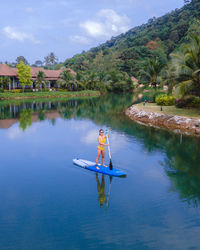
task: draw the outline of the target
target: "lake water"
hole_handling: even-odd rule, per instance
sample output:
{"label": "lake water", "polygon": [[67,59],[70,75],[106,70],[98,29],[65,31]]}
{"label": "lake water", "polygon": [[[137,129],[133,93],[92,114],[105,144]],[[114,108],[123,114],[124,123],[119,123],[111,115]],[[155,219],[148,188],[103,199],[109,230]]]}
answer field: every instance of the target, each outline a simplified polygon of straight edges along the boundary
{"label": "lake water", "polygon": [[[170,132],[144,126],[134,123],[121,112],[132,102],[132,97],[128,95],[108,95],[97,98],[58,101],[54,100],[21,102],[12,104],[0,103],[0,249],[138,249],[200,249],[200,139],[174,134]],[[98,131],[101,127],[110,131],[110,141],[113,166],[124,170],[127,174],[126,178],[112,178],[80,168],[72,164],[72,159],[78,157],[94,161],[96,157]],[[105,162],[109,162],[107,151]]]}

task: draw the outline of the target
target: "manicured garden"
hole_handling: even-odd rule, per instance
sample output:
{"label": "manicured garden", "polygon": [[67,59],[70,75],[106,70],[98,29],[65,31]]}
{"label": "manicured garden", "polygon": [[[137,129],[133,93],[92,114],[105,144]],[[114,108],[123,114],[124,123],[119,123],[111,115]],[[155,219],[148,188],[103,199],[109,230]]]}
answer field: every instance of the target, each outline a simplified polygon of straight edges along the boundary
{"label": "manicured garden", "polygon": [[161,110],[161,106],[160,106],[155,103],[146,103],[144,106],[144,103],[138,103],[140,104],[136,104],[136,107],[146,111],[153,112],[161,113],[171,115],[183,116],[193,118],[200,118],[200,109],[196,108],[177,108],[177,107],[173,105],[174,106],[162,106],[162,112]]}

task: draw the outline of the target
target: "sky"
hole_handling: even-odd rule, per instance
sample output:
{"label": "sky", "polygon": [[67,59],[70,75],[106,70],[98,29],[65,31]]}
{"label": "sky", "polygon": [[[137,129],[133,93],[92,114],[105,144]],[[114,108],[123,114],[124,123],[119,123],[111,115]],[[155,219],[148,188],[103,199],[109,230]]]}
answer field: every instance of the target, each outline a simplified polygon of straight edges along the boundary
{"label": "sky", "polygon": [[1,0],[0,29],[0,62],[15,62],[18,56],[24,56],[31,64],[38,60],[44,61],[44,57],[48,55],[50,52],[54,52],[58,59],[62,62],[78,53],[88,50],[108,40],[113,36],[116,36],[127,31],[131,28],[146,23],[152,16],[159,17],[175,9],[183,6],[183,0],[91,0],[14,0]]}

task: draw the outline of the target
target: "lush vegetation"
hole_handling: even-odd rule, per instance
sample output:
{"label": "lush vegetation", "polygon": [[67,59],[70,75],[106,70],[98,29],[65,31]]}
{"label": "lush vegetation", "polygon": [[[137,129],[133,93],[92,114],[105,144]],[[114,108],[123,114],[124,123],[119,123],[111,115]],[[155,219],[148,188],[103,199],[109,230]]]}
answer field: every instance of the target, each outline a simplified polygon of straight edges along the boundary
{"label": "lush vegetation", "polygon": [[73,97],[78,96],[76,97],[83,96],[96,96],[100,95],[100,92],[98,91],[94,91],[87,90],[83,91],[75,91],[77,92],[69,91],[71,92],[65,91],[50,91],[30,92],[26,92],[14,93],[10,91],[8,91],[4,93],[0,93],[0,100],[11,99],[18,98],[16,99],[33,98],[47,98],[66,97]]}
{"label": "lush vegetation", "polygon": [[155,100],[157,105],[166,106],[174,105],[175,101],[175,100],[173,96],[169,96],[165,94],[166,95],[158,95]]}
{"label": "lush vegetation", "polygon": [[[159,18],[153,17],[145,24],[134,28],[125,33],[115,37],[103,44],[66,60],[64,64],[67,68],[71,68],[75,70],[76,76],[71,75],[67,69],[61,74],[58,83],[60,90],[68,89],[68,91],[81,90],[95,90],[114,92],[132,91],[136,84],[130,77],[135,76],[147,89],[150,85],[156,92],[158,87],[167,86],[168,90],[168,94],[172,95],[179,100],[189,95],[200,97],[200,23],[199,19],[200,9],[200,4],[199,0],[183,0],[184,5],[181,9],[177,9]],[[58,63],[58,59],[52,51],[49,55],[44,58],[44,62],[37,60],[34,66],[44,66],[48,69],[57,69],[63,66],[63,63]],[[39,71],[36,84],[39,89],[45,88],[47,84],[44,80],[44,76]],[[19,63],[23,61],[25,65],[29,63],[22,55],[15,60]],[[8,79],[2,79],[2,86],[9,86]]]}
{"label": "lush vegetation", "polygon": [[31,76],[31,70],[29,66],[24,64],[23,60],[22,62],[21,60],[18,65],[17,63],[18,74],[19,80],[19,82],[23,89],[23,91],[25,86],[29,86],[32,85]]}
{"label": "lush vegetation", "polygon": [[134,28],[125,33],[113,38],[105,43],[88,51],[76,55],[72,58],[65,61],[65,66],[73,68],[77,72],[86,78],[93,79],[94,73],[97,78],[101,78],[106,86],[107,90],[114,91],[120,91],[128,89],[127,83],[119,87],[119,83],[115,81],[111,88],[107,82],[110,71],[113,75],[122,74],[127,74],[127,78],[133,76],[139,79],[139,81],[147,86],[152,85],[156,91],[157,86],[163,85],[167,85],[169,93],[172,94],[174,86],[176,90],[174,94],[176,98],[189,94],[200,96],[199,71],[199,39],[200,31],[199,26],[200,2],[196,0],[191,1],[187,0],[182,8],[171,12],[159,18],[151,18],[148,23]]}
{"label": "lush vegetation", "polygon": [[[160,163],[172,182],[172,187],[169,192],[179,191],[180,199],[192,206],[200,206],[200,196],[199,192],[200,188],[200,171],[199,158],[195,156],[199,155],[200,142],[199,138],[183,136],[163,130],[159,130],[149,126],[142,126],[129,120],[122,112],[125,109],[132,103],[132,95],[126,94],[122,96],[114,95],[103,95],[99,98],[68,100],[69,101],[48,100],[44,103],[44,99],[39,101],[27,100],[25,102],[21,100],[13,100],[11,105],[10,101],[6,103],[0,102],[0,115],[2,119],[15,118],[20,119],[20,127],[25,130],[26,128],[30,126],[30,113],[38,114],[38,121],[42,121],[45,119],[49,119],[47,115],[49,111],[58,111],[61,117],[65,119],[70,119],[76,117],[79,119],[90,119],[101,127],[102,125],[113,128],[112,129],[121,133],[138,139],[142,146],[143,151],[150,154],[157,153],[159,151],[165,152],[164,160]],[[193,117],[193,110],[177,109],[175,112],[179,112],[179,115],[185,115],[186,110]],[[168,107],[164,107],[163,112],[170,110],[172,115],[174,109],[173,105]],[[148,104],[144,107],[148,109],[148,106],[153,105],[155,109],[159,110],[158,106],[154,104]],[[57,122],[54,118],[50,120],[52,126]],[[25,113],[24,109],[31,111]],[[194,113],[194,118],[198,115]],[[143,105],[139,104],[142,109]]]}
{"label": "lush vegetation", "polygon": [[[55,70],[59,69],[64,66],[64,63],[60,62],[58,62],[58,58],[55,54],[54,52],[50,52],[47,56],[44,57],[44,60],[36,60],[34,64],[33,64],[30,66],[37,67],[44,67],[46,69]],[[11,62],[5,61],[5,64],[9,65],[11,67],[16,67],[21,61],[26,65],[30,65],[27,59],[23,56],[18,56],[15,62]]]}

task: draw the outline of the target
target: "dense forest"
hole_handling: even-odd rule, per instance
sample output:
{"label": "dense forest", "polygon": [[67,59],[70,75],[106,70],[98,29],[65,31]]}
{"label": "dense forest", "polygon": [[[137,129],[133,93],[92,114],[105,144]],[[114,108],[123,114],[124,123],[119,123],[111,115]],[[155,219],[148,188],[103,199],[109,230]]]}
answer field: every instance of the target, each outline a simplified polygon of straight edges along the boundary
{"label": "dense forest", "polygon": [[194,0],[190,3],[184,5],[181,9],[177,9],[159,18],[153,18],[149,19],[148,23],[131,29],[126,33],[115,37],[103,44],[88,51],[76,55],[72,58],[65,61],[65,65],[71,67],[77,71],[82,70],[97,71],[117,69],[128,73],[128,74],[137,76],[142,61],[147,58],[154,56],[160,56],[164,63],[169,57],[170,53],[177,49],[182,43],[188,42],[188,34],[194,31],[196,24],[195,19],[198,19],[200,15],[200,1]]}
{"label": "dense forest", "polygon": [[[61,90],[99,90],[102,92],[115,92],[132,91],[138,85],[138,81],[146,88],[153,88],[156,92],[158,85],[160,90],[167,89],[169,95],[173,95],[173,98],[166,96],[158,102],[168,105],[173,103],[177,100],[187,96],[187,100],[181,101],[177,104],[180,107],[188,103],[191,103],[200,105],[200,11],[200,0],[183,0],[183,7],[175,10],[159,18],[154,17],[149,19],[147,23],[131,29],[127,32],[116,37],[113,37],[108,41],[86,52],[78,54],[62,63],[58,63],[58,57],[52,52],[44,58],[44,62],[37,60],[33,66],[40,67],[45,65],[45,69],[58,69],[66,67],[60,76],[57,84]],[[37,78],[36,84],[39,89],[46,86],[45,77],[41,71]],[[10,67],[16,67],[22,60],[25,65],[29,65],[27,61],[23,56],[17,58],[16,63],[11,64]],[[9,81],[6,77],[1,80],[1,84],[5,89],[8,85]],[[67,68],[73,69],[77,74],[71,75]],[[139,91],[143,92],[143,88]],[[166,93],[161,91],[163,95]]]}
{"label": "dense forest", "polygon": [[[167,81],[172,78],[172,71],[168,72],[171,65],[171,55],[181,52],[186,53],[183,47],[187,44],[194,43],[194,35],[199,35],[200,25],[199,21],[200,11],[200,0],[184,0],[184,5],[181,9],[177,9],[159,18],[154,17],[148,20],[148,23],[142,25],[131,29],[127,32],[116,37],[112,37],[110,40],[99,46],[77,55],[65,61],[65,66],[74,69],[78,74],[80,79],[85,77],[88,78],[97,76],[96,77],[101,80],[102,79],[108,90],[113,90],[113,86],[120,85],[118,79],[127,79],[128,82],[129,77],[133,76],[140,80],[143,83],[147,82],[155,86],[161,79],[162,74],[162,81],[167,84]],[[122,90],[126,84],[126,80],[120,88],[116,86],[115,90]],[[150,76],[145,76],[144,72],[150,72]],[[113,85],[109,83],[107,79],[115,82]],[[149,69],[149,65],[153,65],[153,69]],[[130,83],[128,88],[133,88]],[[113,75],[117,75],[116,79],[114,79]],[[180,74],[176,78],[180,78]]]}

